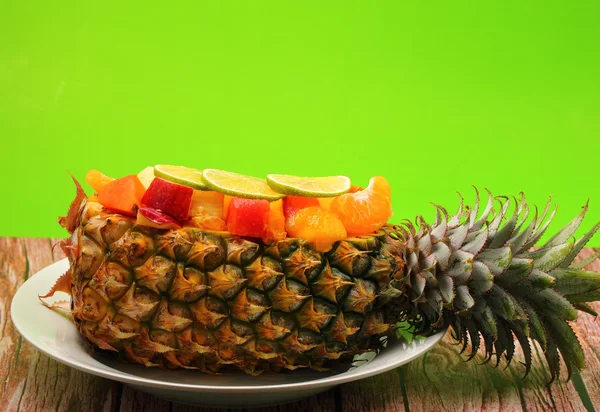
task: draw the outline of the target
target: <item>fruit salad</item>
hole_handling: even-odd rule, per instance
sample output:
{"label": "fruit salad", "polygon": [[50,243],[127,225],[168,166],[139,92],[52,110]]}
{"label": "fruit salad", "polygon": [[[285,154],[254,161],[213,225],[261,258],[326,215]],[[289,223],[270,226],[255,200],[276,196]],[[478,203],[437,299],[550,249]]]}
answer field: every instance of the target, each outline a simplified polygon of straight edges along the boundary
{"label": "fruit salad", "polygon": [[327,252],[335,242],[351,236],[360,236],[377,232],[389,219],[392,215],[390,186],[384,177],[373,177],[366,188],[354,185],[347,176],[313,177],[301,177],[277,174],[270,174],[264,179],[216,169],[199,170],[182,166],[158,165],[146,168],[138,174],[114,179],[96,170],[89,171],[85,179],[95,192],[92,198],[108,210],[121,214],[136,217],[137,224],[160,229],[170,229],[189,226],[206,230],[227,231],[235,235],[261,239],[266,244],[289,237],[299,238],[308,241],[320,252]]}

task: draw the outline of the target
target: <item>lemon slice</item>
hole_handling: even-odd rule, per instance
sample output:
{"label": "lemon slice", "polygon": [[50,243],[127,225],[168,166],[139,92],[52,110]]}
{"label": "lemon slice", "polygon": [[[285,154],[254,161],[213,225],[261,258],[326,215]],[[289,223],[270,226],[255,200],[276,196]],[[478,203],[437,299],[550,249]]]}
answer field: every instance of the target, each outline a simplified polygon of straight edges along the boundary
{"label": "lemon slice", "polygon": [[203,171],[183,166],[163,165],[156,165],[154,168],[154,175],[163,179],[200,190],[206,190],[207,188],[202,178]]}
{"label": "lemon slice", "polygon": [[271,201],[281,199],[284,195],[276,192],[270,187],[264,179],[216,169],[203,169],[202,176],[205,184],[209,189],[232,196],[248,198],[263,199]]}
{"label": "lemon slice", "polygon": [[288,175],[276,174],[269,174],[267,177],[267,182],[270,187],[277,192],[287,195],[293,195],[309,197],[334,197],[345,193],[349,191],[351,187],[351,182],[350,178],[343,176],[315,177],[300,177]]}

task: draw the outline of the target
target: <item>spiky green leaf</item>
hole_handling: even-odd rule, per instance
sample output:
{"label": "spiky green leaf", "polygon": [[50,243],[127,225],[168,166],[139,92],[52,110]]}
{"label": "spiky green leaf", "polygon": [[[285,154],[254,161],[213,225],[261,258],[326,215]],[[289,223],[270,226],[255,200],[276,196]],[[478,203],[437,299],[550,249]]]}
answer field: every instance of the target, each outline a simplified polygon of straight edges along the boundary
{"label": "spiky green leaf", "polygon": [[451,304],[454,299],[454,283],[451,277],[443,274],[438,277],[438,288],[443,299],[446,304]]}
{"label": "spiky green leaf", "polygon": [[[573,249],[570,253],[564,260],[561,264],[561,267],[566,267],[571,264],[583,248],[594,235],[600,228],[600,222],[592,227],[590,231],[589,231],[578,240],[577,241]],[[597,256],[600,256],[600,252],[599,252]]]}
{"label": "spiky green leaf", "polygon": [[464,312],[474,306],[475,302],[474,298],[469,292],[467,286],[463,285],[456,288],[456,293],[454,301],[454,308],[459,312]]}
{"label": "spiky green leaf", "polygon": [[489,291],[493,287],[494,283],[493,281],[494,277],[489,269],[486,265],[479,261],[475,261],[473,267],[472,276],[468,284],[469,288],[474,295],[479,296]]}
{"label": "spiky green leaf", "polygon": [[568,243],[562,244],[548,248],[542,248],[532,252],[524,254],[523,257],[534,259],[534,267],[543,271],[549,272],[558,266],[569,254],[573,248],[574,244],[572,241]]}
{"label": "spiky green leaf", "polygon": [[[599,258],[600,258],[600,251],[597,252],[582,260],[572,264],[569,267],[573,269],[584,269],[584,268],[592,263]],[[565,267],[562,264],[561,267]]]}
{"label": "spiky green leaf", "polygon": [[588,304],[584,302],[579,302],[581,303],[574,303],[573,305],[577,310],[585,312],[593,316],[598,316],[598,313],[591,307]]}
{"label": "spiky green leaf", "polygon": [[512,252],[510,247],[506,246],[507,247],[503,247],[491,249],[487,249],[483,251],[477,256],[477,260],[482,262],[490,269],[491,273],[495,276],[499,276],[508,268],[511,263],[512,259]]}
{"label": "spiky green leaf", "polygon": [[517,316],[517,308],[518,304],[515,299],[498,286],[495,284],[487,295],[487,299],[488,305],[496,315],[508,321],[514,321]]}
{"label": "spiky green leaf", "polygon": [[551,274],[556,280],[555,289],[560,293],[564,295],[578,295],[592,292],[600,288],[600,273],[590,271],[567,268],[569,269],[558,268],[551,272]]}
{"label": "spiky green leaf", "polygon": [[554,235],[544,244],[543,248],[548,248],[561,245],[569,239],[576,231],[579,227],[582,221],[588,210],[588,202],[582,207],[582,211],[569,223],[562,228],[559,232]]}
{"label": "spiky green leaf", "polygon": [[547,340],[546,336],[546,332],[544,328],[541,320],[537,313],[531,305],[524,300],[520,300],[519,302],[525,311],[527,316],[529,329],[530,331],[530,336],[539,343],[543,351],[545,349]]}
{"label": "spiky green leaf", "polygon": [[495,233],[489,246],[491,248],[499,248],[505,245],[507,240],[512,237],[513,233],[518,217],[518,205],[515,205],[515,209],[510,219]]}
{"label": "spiky green leaf", "polygon": [[521,281],[530,274],[533,269],[533,265],[534,263],[533,259],[514,258],[511,262],[509,268],[501,275],[497,278],[495,280],[497,284],[506,287]]}
{"label": "spiky green leaf", "polygon": [[470,233],[467,237],[466,243],[461,247],[461,250],[474,254],[478,254],[486,243],[488,236],[488,228],[485,224],[484,227],[478,231]]}
{"label": "spiky green leaf", "polygon": [[450,243],[451,250],[456,250],[460,249],[464,242],[467,236],[469,229],[467,225],[462,225],[453,229],[448,232],[448,239]]}
{"label": "spiky green leaf", "polygon": [[577,320],[577,312],[568,300],[552,289],[543,289],[526,297],[539,314],[545,317],[553,318],[559,320]]}
{"label": "spiky green leaf", "polygon": [[577,337],[568,323],[559,321],[548,321],[544,323],[549,332],[554,339],[562,355],[564,360],[567,365],[570,363],[575,366],[578,370],[582,370],[585,366],[585,359],[582,347],[581,346]]}
{"label": "spiky green leaf", "polygon": [[480,327],[483,333],[491,336],[496,338],[498,334],[498,330],[495,316],[494,315],[490,308],[486,306],[481,311],[475,311],[473,315]]}

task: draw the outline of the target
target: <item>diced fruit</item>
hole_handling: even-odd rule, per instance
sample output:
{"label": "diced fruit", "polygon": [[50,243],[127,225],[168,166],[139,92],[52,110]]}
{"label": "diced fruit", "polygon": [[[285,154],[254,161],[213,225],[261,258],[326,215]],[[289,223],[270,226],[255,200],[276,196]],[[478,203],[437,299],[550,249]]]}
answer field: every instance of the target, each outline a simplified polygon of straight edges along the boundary
{"label": "diced fruit", "polygon": [[115,180],[115,179],[105,175],[97,170],[90,170],[86,175],[85,179],[87,183],[91,186],[94,191],[97,192],[101,191],[107,184]]}
{"label": "diced fruit", "polygon": [[345,176],[313,177],[299,177],[290,175],[270,174],[267,177],[267,182],[270,187],[277,192],[287,195],[291,195],[311,197],[334,197],[349,191],[351,187],[351,182],[349,178]]}
{"label": "diced fruit", "polygon": [[185,222],[186,226],[191,226],[202,229],[208,230],[221,231],[225,231],[227,227],[225,220],[214,216],[208,215],[197,215],[192,217],[187,221]]}
{"label": "diced fruit", "polygon": [[221,218],[223,217],[224,194],[213,191],[208,191],[194,190],[192,200],[190,211],[190,216],[192,217],[197,215],[208,214]]}
{"label": "diced fruit", "polygon": [[[319,198],[319,204],[322,209],[329,211],[330,209],[331,204],[335,198],[336,197],[321,197],[323,198]],[[352,185],[348,193],[356,193],[356,192],[364,190],[361,186]]]}
{"label": "diced fruit", "polygon": [[224,195],[220,193],[212,191],[208,191],[194,190],[190,211],[190,219],[189,223],[194,226],[202,229],[215,230],[226,230],[226,225],[225,220],[223,217],[223,213]]}
{"label": "diced fruit", "polygon": [[289,223],[294,217],[296,213],[300,210],[305,208],[314,206],[319,207],[319,201],[317,198],[296,196],[286,196],[283,200],[283,212],[285,217],[286,223],[286,230]]}
{"label": "diced fruit", "polygon": [[387,180],[383,177],[376,176],[371,179],[369,185],[366,189],[352,193],[348,193],[335,198],[332,202],[330,207],[330,211],[338,215],[342,221],[349,235],[364,235],[375,232],[383,226],[389,219],[392,215],[391,196],[391,190]]}
{"label": "diced fruit", "polygon": [[143,207],[138,210],[136,224],[151,227],[162,229],[176,229],[182,227],[175,219],[168,215],[156,209],[145,207]]}
{"label": "diced fruit", "polygon": [[330,210],[330,206],[332,202],[335,198],[329,198],[331,197],[327,198],[318,198],[319,204],[320,207],[324,210],[328,211]]}
{"label": "diced fruit", "polygon": [[188,219],[192,198],[194,191],[192,188],[164,180],[160,178],[155,178],[150,185],[143,197],[141,201],[144,206],[150,207],[161,211],[181,222]]}
{"label": "diced fruit", "polygon": [[103,206],[107,208],[125,215],[136,216],[141,200],[144,195],[145,188],[139,180],[137,175],[130,175],[115,180],[106,184],[98,193],[98,200]]}
{"label": "diced fruit", "polygon": [[228,217],[228,214],[231,201],[233,198],[233,197],[228,195],[224,195],[223,204],[223,219],[226,221]]}
{"label": "diced fruit", "polygon": [[194,188],[194,189],[203,190],[207,189],[202,177],[202,171],[196,169],[183,166],[167,165],[156,165],[154,168],[154,174],[158,177],[162,178],[165,180]]}
{"label": "diced fruit", "polygon": [[259,199],[236,198],[232,198],[229,208],[227,223],[227,228],[229,232],[237,235],[261,238],[265,237],[268,221],[270,209],[270,205],[267,200]]}
{"label": "diced fruit", "polygon": [[296,213],[288,229],[288,235],[291,237],[297,237],[311,242],[317,251],[324,252],[330,250],[334,243],[347,237],[347,232],[340,218],[335,214],[313,206],[301,210]]}
{"label": "diced fruit", "polygon": [[285,196],[272,190],[264,179],[216,169],[206,169],[202,171],[202,175],[204,182],[208,188],[231,196],[255,199],[264,199],[272,201],[280,199]]}
{"label": "diced fruit", "polygon": [[265,240],[281,240],[286,238],[285,223],[285,219],[283,209],[283,200],[276,201],[270,202],[270,208],[267,226],[266,231],[266,236]]}
{"label": "diced fruit", "polygon": [[138,177],[146,189],[148,188],[155,177],[154,172],[154,168],[150,166],[148,166],[138,173]]}

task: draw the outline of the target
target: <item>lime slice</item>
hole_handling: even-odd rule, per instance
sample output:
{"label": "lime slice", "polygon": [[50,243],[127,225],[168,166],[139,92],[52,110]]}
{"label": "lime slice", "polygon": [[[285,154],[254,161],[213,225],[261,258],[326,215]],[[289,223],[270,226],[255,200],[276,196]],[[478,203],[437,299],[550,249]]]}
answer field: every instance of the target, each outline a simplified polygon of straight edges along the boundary
{"label": "lime slice", "polygon": [[202,178],[203,171],[183,166],[163,165],[156,165],[154,168],[154,175],[163,179],[200,190],[206,190],[207,188]]}
{"label": "lime slice", "polygon": [[272,190],[264,179],[216,169],[204,169],[202,173],[204,182],[209,189],[232,196],[248,198],[263,199],[271,201],[280,199],[285,196]]}
{"label": "lime slice", "polygon": [[300,177],[288,175],[276,174],[269,174],[267,177],[267,182],[270,187],[277,192],[287,195],[293,195],[309,197],[334,197],[345,193],[349,191],[351,187],[351,182],[350,178],[343,176],[317,177]]}

